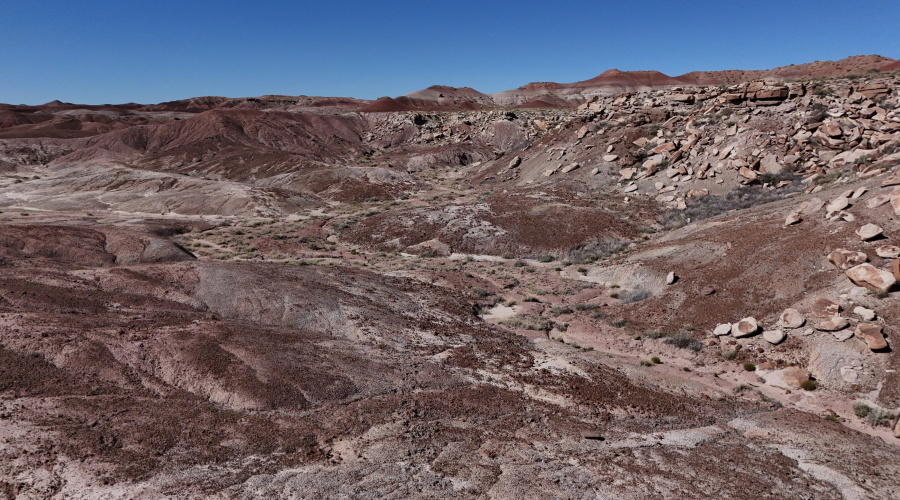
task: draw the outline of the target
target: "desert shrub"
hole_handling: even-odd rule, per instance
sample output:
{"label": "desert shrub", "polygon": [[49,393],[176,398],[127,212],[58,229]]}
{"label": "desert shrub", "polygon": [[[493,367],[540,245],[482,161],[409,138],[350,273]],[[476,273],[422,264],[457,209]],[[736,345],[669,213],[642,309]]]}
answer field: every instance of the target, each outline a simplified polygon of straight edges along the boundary
{"label": "desert shrub", "polygon": [[605,238],[594,242],[577,247],[567,252],[566,259],[571,262],[577,264],[589,264],[605,257],[619,253],[627,248],[630,242],[616,238]]}
{"label": "desert shrub", "polygon": [[536,258],[539,262],[546,263],[552,262],[554,259],[552,255],[547,254],[543,254],[536,257]]}
{"label": "desert shrub", "polygon": [[580,303],[573,306],[574,310],[579,311],[589,311],[596,310],[599,306],[595,304],[590,304]]}
{"label": "desert shrub", "polygon": [[671,210],[666,212],[660,223],[667,229],[682,227],[690,221],[694,222],[713,217],[732,210],[741,210],[779,200],[791,193],[799,191],[803,185],[799,183],[794,183],[781,189],[775,190],[765,190],[760,185],[738,186],[724,196],[708,196],[700,198],[691,198],[686,200],[687,208],[683,210]]}
{"label": "desert shrub", "polygon": [[876,427],[882,426],[885,427],[889,427],[897,416],[895,414],[879,409],[873,408],[871,412],[867,416],[867,421],[871,426]]}
{"label": "desert shrub", "polygon": [[835,170],[825,175],[820,176],[814,180],[815,184],[820,186],[827,187],[832,185],[842,178],[847,172],[844,170]]}
{"label": "desert shrub", "polygon": [[509,327],[535,331],[549,331],[553,328],[554,323],[548,319],[531,315],[524,314],[520,314],[502,321],[499,324]]}
{"label": "desert shrub", "polygon": [[858,417],[863,418],[867,417],[872,411],[872,408],[865,404],[859,403],[855,403],[853,407],[854,414]]}
{"label": "desert shrub", "polygon": [[540,300],[536,297],[532,296],[528,296],[523,299],[523,302],[529,302],[540,303]]}
{"label": "desert shrub", "polygon": [[817,387],[817,383],[813,380],[809,379],[804,381],[800,384],[800,387],[804,390],[808,391],[812,391],[816,389]]}
{"label": "desert shrub", "polygon": [[620,295],[621,300],[625,303],[633,303],[641,301],[646,299],[652,296],[652,293],[646,290],[638,289],[634,290],[623,291]]}
{"label": "desert shrub", "polygon": [[724,352],[722,355],[723,358],[727,360],[733,360],[737,357],[738,351],[736,350],[731,350]]}
{"label": "desert shrub", "polygon": [[740,393],[746,390],[748,390],[752,389],[752,387],[746,384],[739,384],[735,386],[732,389],[735,394]]}
{"label": "desert shrub", "polygon": [[612,320],[609,324],[615,328],[619,328],[624,327],[627,323],[628,322],[624,319],[614,319],[616,320]]}
{"label": "desert shrub", "polygon": [[645,360],[640,360],[640,365],[642,366],[649,367],[654,365],[650,362]]}
{"label": "desert shrub", "polygon": [[695,352],[699,352],[703,346],[700,341],[685,334],[679,333],[665,338],[664,342],[666,343],[682,349],[688,349]]}
{"label": "desert shrub", "polygon": [[838,418],[834,415],[830,414],[826,414],[823,418],[826,420],[833,422],[838,422]]}
{"label": "desert shrub", "polygon": [[772,405],[776,409],[780,408],[783,406],[781,402],[767,396],[758,390],[756,390],[762,402]]}
{"label": "desert shrub", "polygon": [[479,298],[484,298],[494,294],[493,293],[489,291],[479,287],[474,287],[471,291],[472,295]]}
{"label": "desert shrub", "polygon": [[756,370],[756,366],[755,364],[751,362],[743,363],[743,367],[745,371],[752,372]]}
{"label": "desert shrub", "polygon": [[571,308],[566,306],[558,306],[550,308],[550,314],[554,316],[559,316],[565,314],[571,314],[575,311]]}
{"label": "desert shrub", "polygon": [[521,260],[516,260],[513,265],[515,266],[513,267],[523,267],[527,266],[527,263],[525,261]]}
{"label": "desert shrub", "polygon": [[784,172],[777,174],[759,174],[757,177],[757,181],[762,184],[775,185],[783,181],[795,181],[800,179],[797,175],[792,172],[785,170]]}
{"label": "desert shrub", "polygon": [[656,356],[655,356],[651,358],[651,362],[655,364],[661,364],[662,362],[660,358]]}

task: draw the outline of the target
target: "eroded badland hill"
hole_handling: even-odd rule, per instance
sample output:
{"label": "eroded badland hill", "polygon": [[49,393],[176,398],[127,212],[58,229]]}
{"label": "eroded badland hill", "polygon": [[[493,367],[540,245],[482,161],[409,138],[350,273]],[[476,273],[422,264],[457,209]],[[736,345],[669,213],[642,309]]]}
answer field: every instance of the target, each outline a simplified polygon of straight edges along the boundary
{"label": "eroded badland hill", "polygon": [[680,76],[611,70],[582,83],[534,83],[495,94],[441,86],[378,101],[322,97],[197,98],[152,105],[0,105],[0,498],[730,498],[897,499],[900,473],[900,291],[900,78],[895,61],[877,55],[761,71],[698,72]]}

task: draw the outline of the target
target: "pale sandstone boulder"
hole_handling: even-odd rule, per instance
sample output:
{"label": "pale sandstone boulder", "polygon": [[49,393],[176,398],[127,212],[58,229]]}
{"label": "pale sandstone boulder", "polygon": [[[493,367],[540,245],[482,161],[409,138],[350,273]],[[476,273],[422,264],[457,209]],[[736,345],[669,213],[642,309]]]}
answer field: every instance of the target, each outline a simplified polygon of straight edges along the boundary
{"label": "pale sandstone boulder", "polygon": [[754,335],[759,329],[757,321],[752,317],[747,317],[732,325],[731,334],[736,338],[742,338]]}
{"label": "pale sandstone boulder", "polygon": [[888,293],[891,287],[896,283],[896,279],[893,273],[875,267],[870,264],[861,264],[846,271],[847,276],[857,285],[862,286],[879,293]]}
{"label": "pale sandstone boulder", "polygon": [[815,329],[821,331],[834,332],[842,330],[846,328],[849,324],[847,320],[840,316],[836,315],[829,319],[824,321],[819,322],[815,325]]}
{"label": "pale sandstone boulder", "polygon": [[716,327],[713,331],[714,335],[718,336],[722,336],[729,335],[732,329],[732,323],[723,323],[725,324],[720,324],[716,326]]}
{"label": "pale sandstone boulder", "polygon": [[801,384],[810,378],[809,371],[802,368],[796,367],[790,367],[780,370],[776,370],[763,375],[763,378],[767,384],[776,387],[793,390],[800,388]]}
{"label": "pale sandstone boulder", "polygon": [[886,258],[895,258],[900,257],[900,247],[892,245],[884,245],[876,248],[876,253],[879,257]]}
{"label": "pale sandstone boulder", "polygon": [[763,332],[763,338],[771,344],[776,345],[782,342],[786,337],[785,333],[781,330],[771,330]]}
{"label": "pale sandstone boulder", "polygon": [[780,317],[779,324],[784,328],[793,329],[802,327],[805,323],[805,319],[799,311],[790,307],[784,311]]}
{"label": "pale sandstone boulder", "polygon": [[883,234],[883,229],[877,225],[869,223],[864,225],[857,230],[856,233],[863,241],[867,241],[875,238]]}

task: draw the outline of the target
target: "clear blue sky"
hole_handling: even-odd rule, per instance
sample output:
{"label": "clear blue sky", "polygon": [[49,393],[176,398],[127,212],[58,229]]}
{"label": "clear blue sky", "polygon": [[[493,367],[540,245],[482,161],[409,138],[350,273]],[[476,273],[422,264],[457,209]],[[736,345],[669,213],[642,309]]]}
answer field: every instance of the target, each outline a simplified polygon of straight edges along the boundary
{"label": "clear blue sky", "polygon": [[693,70],[754,69],[873,53],[900,59],[900,1],[762,1],[758,2],[586,1],[551,2],[519,1],[305,1],[35,0],[0,0],[0,102],[37,104],[55,99],[83,103],[158,102],[201,95],[250,96],[269,94],[350,96],[364,98],[399,95],[435,84],[473,87],[483,92],[494,92],[536,81],[570,82],[590,78],[611,67],[627,70],[655,69],[674,76]]}

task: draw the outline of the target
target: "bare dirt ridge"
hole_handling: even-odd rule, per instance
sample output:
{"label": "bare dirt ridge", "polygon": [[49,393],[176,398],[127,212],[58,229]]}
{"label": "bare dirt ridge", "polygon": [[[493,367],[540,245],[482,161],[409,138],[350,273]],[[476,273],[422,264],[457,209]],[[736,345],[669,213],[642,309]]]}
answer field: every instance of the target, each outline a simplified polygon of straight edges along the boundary
{"label": "bare dirt ridge", "polygon": [[278,96],[238,99],[205,97],[156,104],[0,106],[0,498],[718,498],[895,499],[900,457],[900,343],[900,244],[900,78],[886,58],[863,56],[754,73],[693,74],[675,79],[659,73],[609,71],[586,82],[531,84],[501,96],[442,86],[372,102],[343,98]]}

